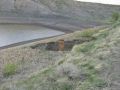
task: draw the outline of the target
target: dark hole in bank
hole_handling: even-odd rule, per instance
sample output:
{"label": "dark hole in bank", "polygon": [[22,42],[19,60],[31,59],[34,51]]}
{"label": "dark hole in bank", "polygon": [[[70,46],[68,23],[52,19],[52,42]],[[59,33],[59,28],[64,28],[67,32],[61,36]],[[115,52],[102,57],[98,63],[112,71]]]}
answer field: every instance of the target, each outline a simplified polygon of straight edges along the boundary
{"label": "dark hole in bank", "polygon": [[[40,48],[44,49],[43,48],[46,50],[51,51],[70,51],[73,47],[75,45],[80,44],[84,42],[86,42],[86,40],[81,40],[77,39],[69,41],[65,41],[61,39],[62,40],[59,40],[55,42],[42,43],[34,45],[35,46],[31,46],[32,49],[36,49]],[[88,39],[87,41],[89,41]]]}

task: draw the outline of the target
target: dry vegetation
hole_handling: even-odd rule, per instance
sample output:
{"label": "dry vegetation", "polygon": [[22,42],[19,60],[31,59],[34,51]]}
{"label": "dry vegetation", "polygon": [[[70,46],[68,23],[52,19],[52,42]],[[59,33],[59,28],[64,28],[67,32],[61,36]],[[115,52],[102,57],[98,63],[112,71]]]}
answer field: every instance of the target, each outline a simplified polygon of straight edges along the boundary
{"label": "dry vegetation", "polygon": [[[19,47],[12,48],[0,51],[0,63],[1,69],[0,67],[1,73],[0,90],[119,90],[120,84],[119,86],[120,64],[119,58],[120,50],[120,27],[112,28],[96,28],[87,30],[80,32],[76,32],[72,34],[68,35],[64,36],[66,37],[61,36],[66,40],[73,39],[81,39],[87,40],[85,39],[90,39],[90,41],[79,45],[75,45],[72,50],[73,51],[68,52],[66,51],[62,52],[56,51],[46,51],[43,45],[38,48],[33,49],[30,47],[40,42],[37,42],[32,44],[26,45]],[[41,41],[41,42],[54,41],[59,39],[62,37],[57,37],[55,40],[54,38],[50,39]]]}

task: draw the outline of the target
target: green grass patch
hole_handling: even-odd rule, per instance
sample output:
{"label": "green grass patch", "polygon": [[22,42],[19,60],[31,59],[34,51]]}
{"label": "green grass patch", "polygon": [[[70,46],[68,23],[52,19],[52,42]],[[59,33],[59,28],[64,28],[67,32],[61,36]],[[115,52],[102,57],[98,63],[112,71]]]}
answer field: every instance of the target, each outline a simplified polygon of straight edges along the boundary
{"label": "green grass patch", "polygon": [[60,65],[64,63],[65,61],[65,59],[61,60],[58,62],[58,65]]}
{"label": "green grass patch", "polygon": [[74,46],[73,51],[78,52],[76,53],[80,52],[83,52],[84,53],[89,51],[94,48],[95,48],[94,42],[88,42],[90,43],[85,43],[80,45]]}
{"label": "green grass patch", "polygon": [[111,17],[111,18],[110,22],[115,23],[120,20],[120,13],[116,12],[114,12]]}
{"label": "green grass patch", "polygon": [[6,78],[7,77],[11,75],[14,75],[16,73],[17,69],[17,65],[15,64],[6,64],[3,70],[3,74]]}
{"label": "green grass patch", "polygon": [[89,74],[91,75],[88,75],[87,79],[83,82],[82,83],[79,88],[81,90],[101,90],[101,89],[106,87],[107,86],[107,82],[98,76],[99,75],[93,74]]}
{"label": "green grass patch", "polygon": [[106,38],[109,34],[109,30],[102,30],[98,33],[100,34],[98,35],[97,39],[101,39],[102,37],[102,39]]}
{"label": "green grass patch", "polygon": [[98,30],[90,29],[86,30],[85,30],[79,33],[77,36],[82,37],[92,37],[96,32],[97,34]]}
{"label": "green grass patch", "polygon": [[100,78],[96,75],[90,75],[92,76],[88,79],[89,83],[90,81],[91,83],[94,87],[103,88],[107,86],[107,82],[106,82],[102,79]]}

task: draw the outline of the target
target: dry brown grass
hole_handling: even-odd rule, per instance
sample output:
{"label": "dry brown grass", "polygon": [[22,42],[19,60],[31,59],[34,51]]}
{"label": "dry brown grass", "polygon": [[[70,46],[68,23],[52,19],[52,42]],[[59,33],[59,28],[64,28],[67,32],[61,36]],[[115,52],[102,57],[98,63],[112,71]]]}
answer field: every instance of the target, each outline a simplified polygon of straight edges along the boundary
{"label": "dry brown grass", "polygon": [[[30,46],[25,47],[24,45],[23,47],[19,47],[11,48],[3,50],[0,51],[0,76],[1,78],[0,83],[4,82],[8,82],[10,80],[16,80],[14,81],[24,79],[31,76],[33,74],[39,72],[39,70],[40,70],[47,67],[51,65],[54,65],[56,61],[63,57],[64,57],[65,53],[66,53],[68,52],[63,52],[51,51],[47,51],[42,48],[43,49],[34,49],[30,48]],[[8,78],[4,77],[4,73],[3,73],[5,69],[4,68],[9,64],[13,64],[17,65],[17,71],[15,71],[14,75],[12,74],[11,73]]]}

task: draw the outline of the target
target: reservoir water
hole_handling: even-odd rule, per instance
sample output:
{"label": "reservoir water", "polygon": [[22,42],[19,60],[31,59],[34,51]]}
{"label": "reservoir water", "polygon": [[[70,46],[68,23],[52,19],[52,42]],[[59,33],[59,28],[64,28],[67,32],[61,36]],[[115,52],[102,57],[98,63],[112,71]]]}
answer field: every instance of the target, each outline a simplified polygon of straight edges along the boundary
{"label": "reservoir water", "polygon": [[41,39],[54,36],[61,35],[65,33],[60,31],[59,31],[51,29],[50,29],[43,27],[42,27],[38,25],[30,25],[14,24],[0,24],[0,47],[2,47],[10,45],[16,43],[27,41],[37,39]]}

